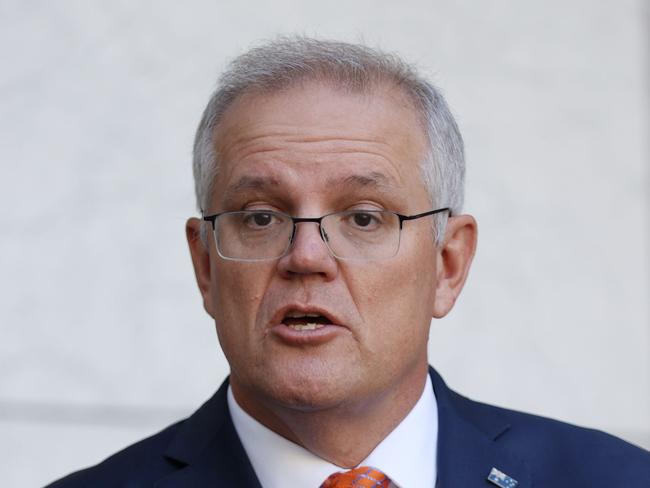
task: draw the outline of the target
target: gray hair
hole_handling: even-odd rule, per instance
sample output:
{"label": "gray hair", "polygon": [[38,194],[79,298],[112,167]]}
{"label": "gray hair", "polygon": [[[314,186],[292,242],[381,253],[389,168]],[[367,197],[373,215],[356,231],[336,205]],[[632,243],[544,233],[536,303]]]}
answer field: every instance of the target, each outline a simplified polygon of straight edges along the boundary
{"label": "gray hair", "polygon": [[[353,92],[366,92],[377,86],[392,85],[399,89],[411,100],[429,142],[429,149],[421,165],[422,178],[433,208],[450,207],[452,215],[460,213],[463,204],[465,167],[463,141],[456,123],[441,93],[417,72],[415,68],[397,56],[360,45],[302,37],[282,37],[264,45],[254,48],[234,59],[220,78],[217,88],[210,98],[197,130],[194,143],[193,166],[197,206],[203,212],[209,207],[212,197],[214,182],[218,169],[218,155],[215,149],[214,132],[227,108],[242,94],[251,92],[266,93],[281,91],[303,81],[326,81],[339,88]],[[434,224],[438,244],[442,239],[447,216],[443,213],[435,216]]]}

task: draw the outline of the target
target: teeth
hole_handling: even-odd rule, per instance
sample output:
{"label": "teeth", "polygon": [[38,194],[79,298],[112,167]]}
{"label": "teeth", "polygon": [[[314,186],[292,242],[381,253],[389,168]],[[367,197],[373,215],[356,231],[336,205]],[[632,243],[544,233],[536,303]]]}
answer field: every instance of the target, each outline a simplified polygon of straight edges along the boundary
{"label": "teeth", "polygon": [[294,330],[300,331],[311,330],[315,330],[324,327],[324,325],[323,324],[313,323],[308,323],[304,324],[291,324],[287,326],[291,328]]}

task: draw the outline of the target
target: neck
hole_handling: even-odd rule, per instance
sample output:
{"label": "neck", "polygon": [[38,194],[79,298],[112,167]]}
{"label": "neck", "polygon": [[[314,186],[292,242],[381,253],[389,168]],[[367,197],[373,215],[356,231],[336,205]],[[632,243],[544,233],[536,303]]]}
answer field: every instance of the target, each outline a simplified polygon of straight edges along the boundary
{"label": "neck", "polygon": [[392,388],[388,388],[372,398],[358,399],[327,408],[303,410],[282,405],[272,401],[253,399],[231,377],[231,385],[234,397],[241,408],[258,421],[278,434],[310,451],[325,460],[343,468],[351,468],[356,466],[366,458],[382,440],[388,436],[409,413],[421,396],[425,384],[427,372],[426,366],[423,371],[419,370],[407,381],[402,381]]}

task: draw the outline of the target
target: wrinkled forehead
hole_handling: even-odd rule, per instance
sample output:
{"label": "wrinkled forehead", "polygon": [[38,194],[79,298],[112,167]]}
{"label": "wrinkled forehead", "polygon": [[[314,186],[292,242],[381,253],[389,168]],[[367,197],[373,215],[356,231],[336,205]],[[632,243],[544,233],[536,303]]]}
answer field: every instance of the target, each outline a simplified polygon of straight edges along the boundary
{"label": "wrinkled forehead", "polygon": [[420,167],[428,149],[427,140],[413,105],[399,89],[383,86],[364,91],[341,90],[328,84],[311,82],[275,92],[250,92],[243,95],[228,108],[215,132],[215,147],[219,164],[215,193],[255,190],[263,184],[267,186],[280,186],[286,180],[298,181],[307,180],[318,173],[324,185],[346,183],[341,188],[360,186],[380,190],[388,188],[401,188],[411,192],[414,186],[422,186]]}

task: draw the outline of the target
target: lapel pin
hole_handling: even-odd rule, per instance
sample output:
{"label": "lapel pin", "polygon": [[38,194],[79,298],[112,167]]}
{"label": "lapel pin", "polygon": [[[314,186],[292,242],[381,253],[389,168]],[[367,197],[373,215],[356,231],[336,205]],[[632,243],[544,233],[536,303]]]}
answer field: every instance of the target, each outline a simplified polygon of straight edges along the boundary
{"label": "lapel pin", "polygon": [[519,482],[509,476],[493,467],[488,475],[487,480],[499,487],[504,488],[516,488]]}

